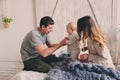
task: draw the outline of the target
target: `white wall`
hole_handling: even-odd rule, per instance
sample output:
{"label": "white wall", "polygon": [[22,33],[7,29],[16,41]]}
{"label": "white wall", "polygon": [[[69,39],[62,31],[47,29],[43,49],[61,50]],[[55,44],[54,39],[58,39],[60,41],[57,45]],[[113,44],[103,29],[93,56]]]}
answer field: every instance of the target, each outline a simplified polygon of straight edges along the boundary
{"label": "white wall", "polygon": [[120,63],[120,0],[117,0],[117,27],[116,25],[117,29],[116,28],[117,32],[117,43],[118,55],[115,56],[119,59],[115,59],[119,61],[117,62]]}
{"label": "white wall", "polygon": [[[120,26],[120,0],[117,0],[117,24],[119,24]],[[120,27],[119,26],[119,28],[120,28]]]}
{"label": "white wall", "polygon": [[[52,33],[52,38],[54,41],[58,41],[64,37],[65,35],[66,37],[66,29],[65,27],[68,22],[72,21],[77,22],[78,18],[79,18],[83,16],[90,15],[95,21],[96,23],[98,20],[98,23],[101,28],[105,34],[106,37],[108,42],[108,45],[112,58],[115,59],[116,53],[116,37],[115,26],[113,25],[116,25],[116,0],[112,1],[114,0],[69,0],[69,7],[68,4],[68,0],[58,0],[58,1],[53,17],[53,18],[55,21],[55,25],[54,29]],[[40,18],[46,15],[52,16],[53,11],[55,7],[56,2],[57,0],[36,0],[36,9],[37,23],[39,23],[39,18]],[[90,1],[91,6],[90,8],[89,2]],[[96,20],[95,18],[96,16]],[[112,31],[112,35],[111,33]]]}
{"label": "white wall", "polygon": [[[35,15],[33,7],[34,9],[34,0],[6,0],[7,2],[7,9],[8,7],[7,11],[8,11],[7,15],[13,19],[13,22],[12,22],[10,27],[6,29],[0,24],[0,61],[20,61],[21,59],[20,50],[20,46],[23,39],[26,33],[35,27],[35,17],[34,17]],[[1,14],[3,14],[3,12],[0,12],[0,18],[1,18]],[[0,4],[1,4],[3,0],[0,0]],[[2,9],[1,7],[0,10]],[[1,23],[1,20],[0,21]]]}
{"label": "white wall", "polygon": [[[1,18],[0,21],[0,61],[17,61],[21,60],[20,53],[20,51],[19,53],[21,43],[26,33],[35,27],[36,27],[35,11],[34,6],[34,1],[39,1],[37,0],[6,0],[7,2],[8,14],[12,19],[13,17],[13,21],[11,25],[8,29],[4,29],[1,22]],[[64,30],[65,32],[65,26],[66,25],[62,26],[64,29],[61,33],[61,31],[56,28],[54,29],[57,30],[57,33],[60,32],[59,36],[60,35],[62,35],[61,37],[63,38],[65,34],[66,33],[62,33]],[[0,18],[3,13],[2,6],[1,7],[2,3],[3,0],[0,0]],[[120,24],[120,18],[119,17],[120,15],[118,15],[117,19],[119,22],[116,22]],[[50,12],[52,10],[48,10],[48,7],[46,7],[46,11]],[[60,4],[56,7],[61,9],[63,8],[60,8]],[[61,23],[63,24],[62,22],[58,20],[56,22],[58,21],[60,23],[55,23],[57,24]],[[60,38],[53,38],[56,39],[59,41]],[[42,17],[37,17],[37,21],[40,18]],[[76,17],[78,17],[76,12],[75,18]],[[67,21],[66,19],[68,18],[68,17],[64,20],[64,19],[61,20]],[[53,2],[51,4],[54,2],[55,3],[56,0],[53,0]],[[48,5],[51,7],[54,7],[54,4],[52,6]],[[58,13],[55,12],[56,17]],[[81,12],[84,11],[88,11],[86,10],[82,10]],[[120,9],[119,6],[118,5],[118,9]],[[64,24],[68,24],[65,22],[64,22]],[[64,13],[66,13],[65,11],[64,9]],[[42,15],[36,14],[40,16]],[[61,3],[63,3],[66,1],[62,0],[65,1]],[[118,1],[119,1],[120,0],[116,0]],[[41,10],[40,11],[42,14]],[[75,20],[77,19],[72,19]],[[61,26],[57,26],[60,27],[61,27]],[[78,1],[80,0],[76,0]],[[120,2],[116,2],[118,3]],[[75,4],[77,4],[76,2]],[[38,3],[37,5],[39,5]],[[67,16],[67,14],[65,15]],[[37,25],[39,25],[38,23]],[[81,6],[80,7],[81,9]]]}

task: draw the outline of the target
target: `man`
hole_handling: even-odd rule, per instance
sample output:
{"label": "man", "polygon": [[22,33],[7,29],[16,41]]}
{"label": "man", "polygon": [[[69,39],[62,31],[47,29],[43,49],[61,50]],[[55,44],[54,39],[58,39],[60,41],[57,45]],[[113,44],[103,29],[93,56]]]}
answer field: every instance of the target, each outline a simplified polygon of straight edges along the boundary
{"label": "man", "polygon": [[41,72],[46,73],[51,69],[51,63],[54,62],[60,61],[60,59],[51,54],[59,48],[65,45],[66,44],[66,40],[65,39],[60,42],[61,43],[55,44],[51,43],[48,35],[52,30],[53,28],[54,22],[51,17],[47,16],[46,16],[42,18],[41,17],[40,23],[40,27],[29,32],[24,39],[22,44],[21,46],[21,50],[20,50],[24,66],[24,69],[22,70],[28,70]]}

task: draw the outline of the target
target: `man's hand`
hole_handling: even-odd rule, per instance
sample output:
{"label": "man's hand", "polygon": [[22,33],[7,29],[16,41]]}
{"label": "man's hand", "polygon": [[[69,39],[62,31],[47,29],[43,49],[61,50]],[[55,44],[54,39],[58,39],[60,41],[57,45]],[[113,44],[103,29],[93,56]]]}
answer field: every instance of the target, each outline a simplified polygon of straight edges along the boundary
{"label": "man's hand", "polygon": [[64,38],[67,40],[69,40],[69,38],[67,37]]}
{"label": "man's hand", "polygon": [[68,39],[64,38],[62,41],[61,40],[59,44],[61,44],[61,46],[67,45],[66,44],[66,40]]}

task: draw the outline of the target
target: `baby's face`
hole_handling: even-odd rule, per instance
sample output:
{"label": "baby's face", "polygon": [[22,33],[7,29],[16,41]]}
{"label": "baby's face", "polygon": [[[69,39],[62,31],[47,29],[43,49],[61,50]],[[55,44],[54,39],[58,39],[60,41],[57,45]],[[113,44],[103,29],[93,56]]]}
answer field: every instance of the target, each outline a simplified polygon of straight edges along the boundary
{"label": "baby's face", "polygon": [[71,35],[73,31],[72,30],[70,27],[67,27],[67,32],[70,36]]}

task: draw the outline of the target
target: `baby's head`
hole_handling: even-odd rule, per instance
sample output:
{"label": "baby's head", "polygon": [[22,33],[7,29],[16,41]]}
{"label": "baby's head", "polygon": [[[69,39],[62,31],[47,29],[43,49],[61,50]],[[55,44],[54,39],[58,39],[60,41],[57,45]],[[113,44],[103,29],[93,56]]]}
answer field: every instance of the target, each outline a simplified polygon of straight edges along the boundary
{"label": "baby's head", "polygon": [[73,33],[75,31],[77,31],[77,25],[73,22],[71,22],[67,24],[66,29],[69,35]]}

